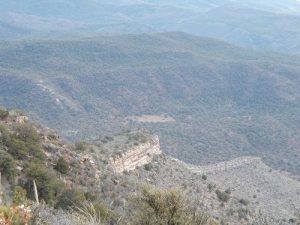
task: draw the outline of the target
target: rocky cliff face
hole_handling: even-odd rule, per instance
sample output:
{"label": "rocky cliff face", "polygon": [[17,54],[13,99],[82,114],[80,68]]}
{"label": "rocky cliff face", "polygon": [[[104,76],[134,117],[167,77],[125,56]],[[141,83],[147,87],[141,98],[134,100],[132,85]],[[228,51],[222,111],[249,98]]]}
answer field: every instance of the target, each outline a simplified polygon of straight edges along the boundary
{"label": "rocky cliff face", "polygon": [[149,140],[145,143],[141,144],[122,154],[117,156],[113,157],[110,158],[110,163],[112,167],[116,173],[121,173],[125,171],[130,171],[142,166],[151,162],[154,156],[162,153],[160,149],[159,138],[155,135]]}

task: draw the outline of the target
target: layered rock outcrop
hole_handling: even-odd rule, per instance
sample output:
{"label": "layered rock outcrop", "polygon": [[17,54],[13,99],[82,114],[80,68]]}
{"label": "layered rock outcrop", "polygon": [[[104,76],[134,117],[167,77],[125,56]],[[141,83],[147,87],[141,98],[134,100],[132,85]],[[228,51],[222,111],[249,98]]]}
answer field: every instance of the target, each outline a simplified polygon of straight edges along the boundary
{"label": "layered rock outcrop", "polygon": [[130,171],[147,164],[151,162],[154,156],[162,153],[160,149],[160,145],[158,136],[154,135],[151,139],[146,142],[139,145],[126,152],[116,156],[110,158],[110,164],[116,173],[121,173],[125,171]]}

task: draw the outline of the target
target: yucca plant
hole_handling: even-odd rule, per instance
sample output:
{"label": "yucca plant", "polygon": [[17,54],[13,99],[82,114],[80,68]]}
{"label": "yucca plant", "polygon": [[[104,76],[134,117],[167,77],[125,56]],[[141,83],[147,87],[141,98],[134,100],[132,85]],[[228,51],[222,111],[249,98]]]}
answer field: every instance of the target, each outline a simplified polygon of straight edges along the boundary
{"label": "yucca plant", "polygon": [[105,206],[101,204],[93,204],[90,202],[86,202],[79,206],[74,206],[75,212],[72,214],[77,218],[78,222],[82,221],[85,223],[83,224],[96,225],[113,224],[117,224],[121,221],[121,217],[119,217],[112,211]]}

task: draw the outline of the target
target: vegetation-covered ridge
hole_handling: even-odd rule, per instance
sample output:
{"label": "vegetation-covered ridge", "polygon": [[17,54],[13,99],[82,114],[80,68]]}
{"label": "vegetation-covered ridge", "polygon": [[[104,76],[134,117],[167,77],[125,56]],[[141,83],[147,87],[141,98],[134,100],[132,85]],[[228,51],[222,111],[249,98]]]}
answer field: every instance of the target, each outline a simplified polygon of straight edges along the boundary
{"label": "vegetation-covered ridge", "polygon": [[182,33],[162,33],[158,34],[106,36],[88,39],[45,41],[29,41],[0,44],[0,104],[10,108],[19,108],[33,117],[53,128],[60,130],[62,136],[72,139],[92,139],[111,133],[117,133],[124,129],[140,127],[148,129],[161,136],[161,145],[165,152],[175,157],[190,163],[199,164],[215,163],[245,155],[260,157],[275,169],[282,169],[299,176],[300,104],[300,70],[299,57],[268,53],[257,52],[236,47],[226,43],[206,38],[201,38]]}
{"label": "vegetation-covered ridge", "polygon": [[[74,145],[63,142],[55,131],[32,122],[20,112],[1,109],[0,112],[1,116],[0,121],[1,172],[6,182],[13,185],[18,185],[25,189],[31,198],[33,198],[33,180],[35,180],[38,188],[38,192],[42,192],[39,197],[47,203],[53,205],[60,204],[58,201],[60,195],[67,189],[75,187],[75,188],[85,192],[96,187],[98,180],[106,173],[114,174],[116,169],[113,167],[118,166],[115,162],[114,158],[120,158],[128,152],[137,151],[140,155],[137,156],[133,155],[133,159],[129,157],[128,161],[133,160],[133,165],[138,160],[137,157],[149,157],[149,159],[145,164],[150,160],[151,151],[152,147],[159,150],[159,142],[152,143],[158,139],[146,130],[128,130],[116,135],[103,137],[93,142],[78,141]],[[138,166],[144,166],[141,162]],[[132,163],[123,161],[122,163]]]}
{"label": "vegetation-covered ridge", "polygon": [[[9,111],[1,108],[0,113],[0,166],[1,180],[0,187],[1,194],[0,225],[23,225],[30,224],[35,225],[48,224],[52,225],[69,224],[79,225],[88,224],[134,224],[138,225],[145,224],[169,224],[180,224],[189,225],[201,223],[209,225],[218,224],[216,220],[209,216],[196,211],[186,202],[182,193],[179,189],[156,189],[148,185],[139,186],[142,192],[129,190],[118,197],[118,190],[114,186],[118,185],[118,178],[108,166],[107,160],[116,153],[104,152],[116,149],[114,144],[101,153],[98,151],[102,145],[115,140],[115,144],[123,143],[129,146],[132,139],[133,146],[143,145],[150,138],[150,134],[143,131],[126,131],[124,135],[119,134],[114,137],[105,137],[94,143],[78,142],[74,146],[62,142],[54,131],[31,122],[21,112]],[[120,202],[121,196],[126,197],[122,210],[118,210],[115,201]],[[96,151],[98,161],[94,162],[93,155]],[[114,202],[113,206],[108,207],[107,200]],[[127,199],[129,203],[124,206]],[[107,197],[102,199],[101,195]],[[63,212],[59,210],[68,210]]]}

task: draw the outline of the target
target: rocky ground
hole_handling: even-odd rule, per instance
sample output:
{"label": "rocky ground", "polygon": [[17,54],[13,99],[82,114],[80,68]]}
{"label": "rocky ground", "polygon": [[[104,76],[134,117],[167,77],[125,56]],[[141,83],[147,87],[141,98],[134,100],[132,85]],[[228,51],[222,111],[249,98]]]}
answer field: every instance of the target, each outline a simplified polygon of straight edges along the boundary
{"label": "rocky ground", "polygon": [[[150,170],[140,169],[138,176],[147,182],[157,186],[170,187],[178,186],[182,188],[191,201],[202,209],[209,212],[231,224],[263,224],[262,217],[266,224],[288,224],[294,221],[295,214],[300,205],[300,182],[279,171],[276,171],[265,165],[259,158],[249,157],[238,158],[232,161],[226,162],[227,165],[234,165],[225,170],[221,167],[226,163],[215,164],[199,167],[186,164],[176,159],[171,158],[167,156],[161,156],[151,163]],[[207,173],[202,173],[205,168]],[[220,171],[215,169],[220,167]]]}

